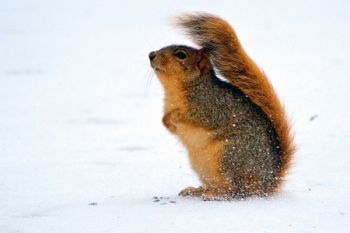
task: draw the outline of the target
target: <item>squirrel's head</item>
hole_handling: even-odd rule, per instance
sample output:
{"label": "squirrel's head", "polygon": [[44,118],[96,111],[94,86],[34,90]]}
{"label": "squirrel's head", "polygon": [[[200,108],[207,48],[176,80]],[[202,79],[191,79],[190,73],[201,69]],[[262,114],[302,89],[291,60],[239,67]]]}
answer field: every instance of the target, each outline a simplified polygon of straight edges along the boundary
{"label": "squirrel's head", "polygon": [[198,50],[187,46],[183,46],[171,45],[150,53],[149,57],[151,65],[163,85],[169,85],[173,86],[177,84],[185,84],[190,83],[201,78],[202,75],[213,69],[210,60],[210,54],[208,49],[204,48]]}

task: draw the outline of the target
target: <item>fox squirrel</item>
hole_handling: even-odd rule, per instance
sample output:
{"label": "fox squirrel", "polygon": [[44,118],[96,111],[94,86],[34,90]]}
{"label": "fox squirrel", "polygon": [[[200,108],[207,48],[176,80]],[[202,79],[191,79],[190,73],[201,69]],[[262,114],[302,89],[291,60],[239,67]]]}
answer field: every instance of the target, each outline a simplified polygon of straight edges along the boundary
{"label": "fox squirrel", "polygon": [[[171,45],[149,54],[151,65],[164,88],[165,98],[163,124],[169,131],[177,136],[188,150],[191,165],[203,184],[199,188],[189,187],[181,191],[178,195],[200,197],[206,200],[229,200],[254,196],[267,196],[277,191],[290,164],[291,158],[295,150],[289,124],[284,109],[267,77],[247,55],[241,45],[232,27],[224,20],[216,16],[204,13],[183,14],[176,18],[175,25],[183,29],[190,38],[201,48],[197,49],[181,45]],[[228,81],[222,81],[216,75],[214,69],[221,75]]]}

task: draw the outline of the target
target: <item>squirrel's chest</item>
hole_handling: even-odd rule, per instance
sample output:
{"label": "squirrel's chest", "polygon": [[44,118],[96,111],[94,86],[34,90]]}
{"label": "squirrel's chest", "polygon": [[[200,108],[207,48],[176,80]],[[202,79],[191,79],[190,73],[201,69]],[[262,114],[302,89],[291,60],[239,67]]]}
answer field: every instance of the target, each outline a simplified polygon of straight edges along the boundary
{"label": "squirrel's chest", "polygon": [[170,112],[176,109],[183,111],[186,111],[188,103],[187,98],[186,98],[182,95],[178,94],[171,95],[169,94],[165,95],[164,100],[164,112],[165,114]]}

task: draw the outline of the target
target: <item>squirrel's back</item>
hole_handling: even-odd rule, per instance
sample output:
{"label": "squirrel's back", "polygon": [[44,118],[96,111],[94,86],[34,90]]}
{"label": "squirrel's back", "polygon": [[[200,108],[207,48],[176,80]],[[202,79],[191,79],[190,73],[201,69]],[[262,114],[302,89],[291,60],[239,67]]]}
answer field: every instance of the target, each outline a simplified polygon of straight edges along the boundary
{"label": "squirrel's back", "polygon": [[210,50],[211,60],[217,71],[234,86],[240,90],[249,97],[252,102],[256,104],[269,119],[274,129],[278,142],[277,148],[280,155],[280,165],[278,169],[276,181],[270,187],[268,192],[273,192],[278,188],[290,164],[291,158],[295,150],[295,146],[293,142],[293,138],[290,131],[290,126],[286,116],[285,111],[277,96],[277,95],[269,81],[265,75],[249,57],[245,52],[240,43],[232,27],[224,20],[213,15],[200,13],[198,14],[191,14],[183,15],[177,18],[176,25],[185,30],[185,31],[196,44]]}

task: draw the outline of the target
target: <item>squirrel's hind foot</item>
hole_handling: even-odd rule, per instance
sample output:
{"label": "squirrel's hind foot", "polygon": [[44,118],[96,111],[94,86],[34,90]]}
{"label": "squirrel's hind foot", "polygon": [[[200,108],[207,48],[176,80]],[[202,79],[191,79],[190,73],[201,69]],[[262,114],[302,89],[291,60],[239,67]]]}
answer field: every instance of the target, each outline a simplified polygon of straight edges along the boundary
{"label": "squirrel's hind foot", "polygon": [[182,190],[179,194],[179,196],[184,196],[197,197],[202,199],[205,201],[227,201],[234,200],[235,198],[235,196],[230,193],[221,191],[220,190],[210,189],[206,189],[200,186],[200,187],[197,188],[193,187],[189,187]]}
{"label": "squirrel's hind foot", "polygon": [[201,197],[205,191],[205,189],[201,186],[197,188],[193,187],[188,187],[182,190],[178,195],[181,196],[188,196],[197,197]]}

